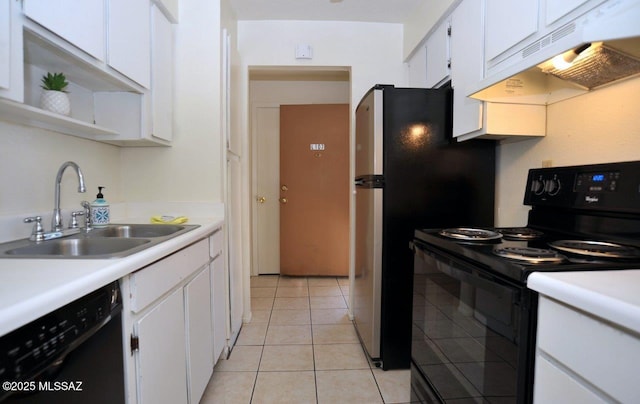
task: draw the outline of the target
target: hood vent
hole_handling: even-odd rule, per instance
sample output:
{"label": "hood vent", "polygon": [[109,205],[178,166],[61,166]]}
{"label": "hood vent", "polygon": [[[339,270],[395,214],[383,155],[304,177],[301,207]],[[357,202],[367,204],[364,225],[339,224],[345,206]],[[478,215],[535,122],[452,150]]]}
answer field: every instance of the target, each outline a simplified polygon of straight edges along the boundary
{"label": "hood vent", "polygon": [[537,66],[545,73],[550,74],[560,79],[569,81],[589,90],[620,79],[635,75],[640,73],[640,60],[617,50],[611,47],[599,43],[593,44],[582,52],[578,56],[569,67],[562,69],[556,67],[549,61]]}

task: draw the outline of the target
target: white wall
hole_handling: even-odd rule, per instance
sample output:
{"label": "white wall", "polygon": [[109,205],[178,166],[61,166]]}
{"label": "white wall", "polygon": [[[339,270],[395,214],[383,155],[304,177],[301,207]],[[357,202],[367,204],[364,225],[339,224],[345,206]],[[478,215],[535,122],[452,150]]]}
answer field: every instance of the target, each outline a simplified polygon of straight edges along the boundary
{"label": "white wall", "polygon": [[[378,83],[389,84],[403,84],[402,45],[402,25],[398,24],[312,21],[239,21],[238,30],[238,47],[244,68],[255,66],[301,66],[350,67],[352,80],[351,95],[352,105],[356,105],[362,95],[373,85]],[[310,44],[313,49],[313,60],[296,60],[294,54],[295,44]]]}
{"label": "white wall", "polygon": [[122,148],[122,166],[123,190],[128,202],[142,202],[150,200],[170,201],[219,202],[223,200],[222,147],[220,111],[220,5],[218,1],[198,0],[180,1],[180,23],[176,25],[174,119],[174,134],[171,148]]}
{"label": "white wall", "polygon": [[[120,152],[118,147],[40,129],[23,126],[0,121],[0,216],[16,216],[16,233],[3,228],[3,233],[9,234],[14,238],[27,237],[31,231],[31,225],[21,224],[21,220],[28,215],[44,213],[43,223],[47,231],[50,226],[51,214],[54,204],[54,184],[58,169],[64,162],[69,160],[77,162],[85,177],[87,192],[82,194],[77,193],[78,179],[70,167],[64,173],[61,190],[61,208],[68,210],[82,210],[80,203],[83,200],[93,201],[97,193],[97,186],[106,186],[105,196],[109,202],[122,202],[122,194],[119,168],[120,164]],[[64,220],[69,220],[65,215]]]}
{"label": "white wall", "polygon": [[640,77],[603,88],[591,93],[548,106],[547,111],[547,136],[543,138],[502,145],[498,146],[497,185],[497,225],[502,226],[525,225],[527,218],[528,207],[522,205],[528,169],[541,167],[543,160],[551,160],[554,166],[603,163],[636,160],[640,160],[640,120],[638,116],[638,106],[640,102]]}

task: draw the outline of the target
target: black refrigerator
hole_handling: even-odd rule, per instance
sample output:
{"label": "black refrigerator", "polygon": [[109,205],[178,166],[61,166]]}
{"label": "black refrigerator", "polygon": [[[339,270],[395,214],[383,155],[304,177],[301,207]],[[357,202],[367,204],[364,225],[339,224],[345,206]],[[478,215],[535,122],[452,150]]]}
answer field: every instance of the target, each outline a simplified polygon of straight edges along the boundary
{"label": "black refrigerator", "polygon": [[463,226],[494,226],[495,143],[490,140],[474,140],[458,143],[451,137],[452,119],[452,91],[450,87],[438,89],[399,88],[389,85],[376,85],[365,94],[356,110],[355,183],[356,193],[355,276],[353,280],[353,312],[355,326],[362,345],[373,362],[384,369],[409,369],[411,355],[412,313],[413,255],[410,245],[415,229]]}

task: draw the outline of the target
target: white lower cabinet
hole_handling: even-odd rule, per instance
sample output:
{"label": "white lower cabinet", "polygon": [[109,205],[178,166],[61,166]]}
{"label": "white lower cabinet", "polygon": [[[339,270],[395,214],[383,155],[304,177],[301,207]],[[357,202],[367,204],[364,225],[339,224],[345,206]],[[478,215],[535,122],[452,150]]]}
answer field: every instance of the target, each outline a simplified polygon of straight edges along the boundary
{"label": "white lower cabinet", "polygon": [[215,362],[227,346],[227,323],[228,303],[222,252],[222,232],[220,228],[208,238],[203,239],[127,276],[121,280],[124,299],[124,333],[123,338],[130,350],[125,356],[127,404],[163,403],[199,403],[212,374]]}
{"label": "white lower cabinet", "polygon": [[600,403],[607,402],[640,403],[640,373],[637,368],[640,361],[640,336],[636,333],[607,320],[542,295],[539,300],[534,389],[534,403]]}
{"label": "white lower cabinet", "polygon": [[186,338],[183,325],[185,321],[183,298],[183,291],[181,287],[162,300],[138,320],[134,327],[139,343],[139,347],[136,354],[137,397],[140,404],[171,403],[187,403],[187,387],[185,383],[186,366],[185,357]]}
{"label": "white lower cabinet", "polygon": [[206,387],[213,371],[213,363],[212,356],[213,349],[211,291],[210,268],[208,264],[184,287],[187,337],[187,356],[188,390],[189,402],[199,402]]}
{"label": "white lower cabinet", "polygon": [[228,304],[227,293],[227,289],[225,280],[224,263],[222,255],[218,255],[211,263],[211,290],[213,334],[213,362],[214,366],[225,350],[227,343],[228,334],[227,329],[227,310]]}

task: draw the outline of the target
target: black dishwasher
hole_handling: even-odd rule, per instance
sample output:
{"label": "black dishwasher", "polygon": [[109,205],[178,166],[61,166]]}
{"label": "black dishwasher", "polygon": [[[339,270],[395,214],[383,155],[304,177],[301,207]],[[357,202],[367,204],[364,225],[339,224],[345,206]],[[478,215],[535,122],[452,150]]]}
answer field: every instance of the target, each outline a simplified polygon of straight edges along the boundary
{"label": "black dishwasher", "polygon": [[0,379],[2,386],[0,401],[16,403],[121,403],[125,402],[124,382],[122,324],[122,303],[118,282],[113,282],[54,311],[0,338]]}

